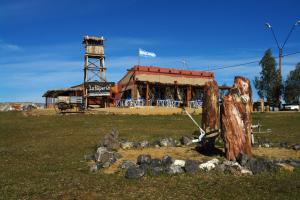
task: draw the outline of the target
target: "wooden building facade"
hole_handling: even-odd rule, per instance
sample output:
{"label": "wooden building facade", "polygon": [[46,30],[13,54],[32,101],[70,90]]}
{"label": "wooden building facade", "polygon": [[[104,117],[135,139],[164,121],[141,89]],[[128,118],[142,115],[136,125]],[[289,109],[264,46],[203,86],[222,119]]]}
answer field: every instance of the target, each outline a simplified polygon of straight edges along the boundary
{"label": "wooden building facade", "polygon": [[214,79],[214,73],[205,71],[183,70],[169,68],[165,68],[149,66],[134,66],[133,68],[129,69],[127,73],[118,83],[118,95],[115,97],[118,99],[144,99],[146,103],[146,106],[155,106],[158,99],[159,100],[164,100],[168,99],[181,101],[184,105],[188,105],[190,101],[195,100],[202,100],[203,96],[203,87],[205,83]]}

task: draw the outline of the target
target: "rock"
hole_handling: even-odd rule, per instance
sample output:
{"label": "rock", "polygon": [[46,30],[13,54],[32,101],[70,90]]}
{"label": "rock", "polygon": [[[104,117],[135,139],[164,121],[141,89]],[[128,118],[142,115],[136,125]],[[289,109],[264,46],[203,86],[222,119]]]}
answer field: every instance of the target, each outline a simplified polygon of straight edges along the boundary
{"label": "rock", "polygon": [[135,146],[134,142],[124,141],[125,142],[121,142],[120,145],[122,149],[126,150],[127,149],[131,149]]}
{"label": "rock", "polygon": [[158,140],[156,140],[152,142],[151,145],[152,146],[156,148],[159,148],[160,146],[160,141]]}
{"label": "rock", "polygon": [[127,160],[123,160],[121,164],[119,166],[120,169],[125,170],[123,169],[128,169],[130,167],[136,166],[136,164],[132,161]]}
{"label": "rock", "polygon": [[167,155],[165,155],[164,157],[163,155],[161,162],[164,167],[169,167],[173,162],[172,157]]}
{"label": "rock", "polygon": [[203,163],[199,165],[199,169],[205,170],[209,171],[215,168],[217,166],[215,164],[211,163]]}
{"label": "rock", "polygon": [[192,140],[194,139],[192,138],[187,136],[183,136],[181,139],[181,144],[184,145],[188,145],[186,146],[193,144]]}
{"label": "rock", "polygon": [[287,160],[284,162],[296,168],[300,168],[300,161],[298,160],[294,160],[291,159]]}
{"label": "rock", "polygon": [[182,146],[181,142],[178,140],[174,139],[173,142],[175,147],[179,147]]}
{"label": "rock", "polygon": [[159,142],[159,145],[162,147],[174,147],[175,146],[174,141],[172,138],[163,138],[165,139],[161,139]]}
{"label": "rock", "polygon": [[139,167],[144,170],[145,173],[151,171],[151,168],[149,164],[145,163],[141,164],[140,163]]}
{"label": "rock", "polygon": [[183,167],[185,166],[185,160],[175,160],[173,164],[173,165]]}
{"label": "rock", "polygon": [[156,158],[154,159],[152,159],[150,164],[151,168],[160,167],[162,166],[161,160]]}
{"label": "rock", "polygon": [[253,158],[249,160],[247,164],[247,168],[249,169],[255,174],[266,171],[273,171],[278,167],[269,160],[263,158],[255,159]]}
{"label": "rock", "polygon": [[252,175],[253,175],[252,171],[249,170],[245,168],[242,168],[241,170],[241,174]]}
{"label": "rock", "polygon": [[143,177],[145,175],[145,171],[139,167],[135,166],[132,166],[128,168],[125,173],[125,178],[132,179],[137,179]]}
{"label": "rock", "polygon": [[288,143],[286,142],[280,142],[280,147],[284,148],[288,148]]}
{"label": "rock", "polygon": [[271,145],[268,143],[266,143],[262,145],[266,148],[270,148]]}
{"label": "rock", "polygon": [[171,175],[176,174],[183,173],[184,171],[180,165],[175,165],[174,164],[170,165],[167,169],[166,172]]}
{"label": "rock", "polygon": [[213,159],[199,165],[199,169],[205,170],[209,171],[213,169],[218,165],[219,161],[219,160],[215,158],[216,159]]}
{"label": "rock", "polygon": [[105,147],[99,147],[96,152],[95,156],[95,160],[99,162],[101,160],[101,156],[105,153],[108,152],[107,148]]}
{"label": "rock", "polygon": [[140,142],[139,141],[139,145],[141,148],[145,148],[149,146],[150,145],[149,141],[145,140],[144,140]]}
{"label": "rock", "polygon": [[148,155],[142,154],[144,155],[139,155],[137,159],[137,163],[138,165],[145,164],[149,165],[151,162],[151,156],[147,154]]}
{"label": "rock", "polygon": [[199,166],[200,162],[196,160],[188,160],[185,162],[185,166],[184,168],[185,172],[189,173],[193,173],[199,170]]}
{"label": "rock", "polygon": [[[223,163],[221,164],[216,166],[215,169],[220,172],[224,172],[226,169],[225,163],[224,165]],[[199,167],[200,169],[200,166]]]}
{"label": "rock", "polygon": [[300,150],[300,144],[296,144],[292,146],[292,149],[295,150]]}
{"label": "rock", "polygon": [[291,165],[284,163],[278,163],[277,166],[278,166],[282,169],[286,171],[293,172],[294,171],[294,167]]}
{"label": "rock", "polygon": [[161,167],[155,167],[151,169],[151,174],[155,176],[158,176],[165,170]]}
{"label": "rock", "polygon": [[111,150],[118,150],[120,148],[119,137],[118,139],[119,133],[118,131],[114,129],[115,130],[113,130],[109,133],[105,135],[103,140],[100,142],[100,146],[106,147]]}
{"label": "rock", "polygon": [[244,154],[240,153],[237,157],[237,159],[236,159],[238,163],[242,166],[246,166],[249,160],[249,158],[247,154]]}
{"label": "rock", "polygon": [[115,152],[107,151],[109,150],[105,147],[99,147],[97,150],[96,155],[95,153],[95,158],[96,160],[103,168],[108,167],[118,159],[115,156]]}

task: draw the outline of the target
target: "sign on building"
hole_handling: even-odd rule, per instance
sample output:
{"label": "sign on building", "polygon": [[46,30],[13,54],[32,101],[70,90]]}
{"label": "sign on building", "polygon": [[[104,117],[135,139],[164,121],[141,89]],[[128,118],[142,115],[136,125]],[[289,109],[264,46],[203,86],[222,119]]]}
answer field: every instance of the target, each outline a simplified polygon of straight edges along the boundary
{"label": "sign on building", "polygon": [[87,82],[87,88],[88,96],[110,96],[110,90],[113,85],[114,87],[114,82]]}

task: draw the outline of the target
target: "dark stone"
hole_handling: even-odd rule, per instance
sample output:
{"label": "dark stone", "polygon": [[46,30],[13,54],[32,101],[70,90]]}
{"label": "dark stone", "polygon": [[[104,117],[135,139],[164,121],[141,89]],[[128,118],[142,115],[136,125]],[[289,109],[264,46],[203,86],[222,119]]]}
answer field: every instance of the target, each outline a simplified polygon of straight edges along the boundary
{"label": "dark stone", "polygon": [[292,146],[292,149],[295,150],[300,150],[300,144],[296,144]]}
{"label": "dark stone", "polygon": [[137,165],[133,162],[128,160],[125,160],[120,164],[119,168],[123,170],[125,169],[129,169],[127,168],[135,166]]}
{"label": "dark stone", "polygon": [[248,155],[241,153],[237,156],[236,160],[241,166],[246,167],[249,160],[249,159]]}
{"label": "dark stone", "polygon": [[137,164],[139,165],[144,164],[148,164],[148,166],[151,162],[151,156],[149,155],[139,155],[137,159]]}
{"label": "dark stone", "polygon": [[162,166],[161,160],[156,158],[151,160],[151,165],[150,163],[151,168],[160,167]]}
{"label": "dark stone", "polygon": [[193,144],[192,140],[194,139],[192,138],[187,136],[183,136],[180,141],[181,141],[181,144],[184,145],[189,145]]}
{"label": "dark stone", "polygon": [[280,147],[284,148],[288,148],[288,143],[286,142],[280,142]]}
{"label": "dark stone", "polygon": [[165,170],[161,167],[155,167],[151,169],[151,175],[156,176],[158,176]]}
{"label": "dark stone", "polygon": [[173,162],[172,157],[167,155],[163,156],[163,157],[161,161],[161,164],[165,167],[169,167]]}
{"label": "dark stone", "polygon": [[145,171],[139,167],[135,166],[132,166],[128,168],[125,173],[125,178],[132,179],[136,179],[140,178],[145,175]]}
{"label": "dark stone", "polygon": [[152,142],[151,145],[151,146],[156,147],[160,147],[160,141],[158,140],[156,140]]}
{"label": "dark stone", "polygon": [[298,160],[294,160],[291,159],[287,160],[284,162],[296,168],[300,168],[300,161]]}
{"label": "dark stone", "polygon": [[111,132],[105,135],[103,140],[100,142],[100,146],[106,147],[110,150],[118,150],[120,148],[119,137],[118,139],[119,133],[116,129],[113,129]]}
{"label": "dark stone", "polygon": [[257,174],[266,171],[273,171],[277,169],[278,167],[272,161],[262,158],[255,159],[253,158],[247,162],[247,168],[251,170],[254,173],[252,174]]}
{"label": "dark stone", "polygon": [[196,160],[187,160],[185,164],[184,171],[185,169],[185,172],[189,173],[193,173],[199,170],[199,166],[200,162]]}
{"label": "dark stone", "polygon": [[149,164],[145,163],[141,164],[138,166],[143,170],[145,171],[143,172],[147,172],[151,170],[151,168]]}

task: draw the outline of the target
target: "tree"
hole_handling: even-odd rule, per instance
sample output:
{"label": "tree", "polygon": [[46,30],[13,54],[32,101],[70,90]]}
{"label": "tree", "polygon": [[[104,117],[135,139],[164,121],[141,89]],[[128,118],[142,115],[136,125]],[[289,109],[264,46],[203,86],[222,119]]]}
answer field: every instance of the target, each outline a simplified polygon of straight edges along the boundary
{"label": "tree", "polygon": [[283,89],[282,78],[280,74],[279,70],[276,69],[277,64],[275,59],[272,55],[272,53],[271,49],[269,49],[265,51],[264,55],[260,61],[259,63],[262,69],[262,70],[259,77],[255,76],[254,84],[260,98],[266,99],[269,105],[274,104],[279,105],[280,103],[280,97],[282,93]]}
{"label": "tree", "polygon": [[300,102],[300,63],[299,63],[295,66],[295,70],[292,70],[287,77],[287,78],[284,85],[284,99],[286,103],[292,104],[296,103],[299,104]]}

